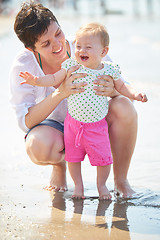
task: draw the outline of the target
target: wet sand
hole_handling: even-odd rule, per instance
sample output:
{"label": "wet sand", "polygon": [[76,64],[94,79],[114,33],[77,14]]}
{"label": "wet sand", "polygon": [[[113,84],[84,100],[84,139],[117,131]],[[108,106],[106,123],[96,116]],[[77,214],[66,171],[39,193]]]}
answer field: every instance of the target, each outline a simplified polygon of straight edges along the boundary
{"label": "wet sand", "polygon": [[[157,240],[159,239],[158,221],[151,218],[153,217],[158,218],[157,210],[141,206],[136,206],[128,201],[115,199],[113,195],[113,201],[99,201],[97,195],[93,197],[89,197],[85,200],[73,201],[71,198],[72,191],[64,193],[50,193],[42,189],[43,182],[42,180],[32,176],[22,175],[18,171],[14,171],[14,175],[8,172],[8,176],[6,180],[6,170],[3,175],[1,170],[1,176],[0,193],[1,197],[0,204],[0,227],[2,230],[0,233],[0,239],[14,239],[43,240],[56,239],[79,240],[86,239],[90,240],[94,239],[102,240],[106,239],[121,240],[125,239],[146,240],[152,239]],[[91,186],[92,193],[93,194],[94,190]],[[22,172],[26,175],[25,171]]]}
{"label": "wet sand", "polygon": [[[35,165],[30,161],[25,151],[25,145],[22,139],[24,134],[18,129],[15,117],[9,106],[7,91],[7,84],[0,89],[0,93],[2,98],[1,105],[3,116],[0,120],[1,132],[0,183],[0,239],[5,240],[17,239],[34,240],[64,239],[69,240],[80,240],[84,239],[91,240],[103,240],[107,239],[116,240],[151,240],[160,240],[160,217],[159,204],[156,200],[158,195],[157,191],[160,180],[155,181],[156,191],[143,194],[144,181],[142,184],[142,190],[138,198],[125,200],[115,198],[113,192],[113,177],[112,172],[107,185],[112,192],[112,201],[99,201],[95,183],[95,168],[90,167],[89,163],[86,161],[83,167],[85,187],[85,195],[88,197],[83,201],[73,201],[71,197],[73,190],[73,185],[68,173],[67,174],[69,186],[69,191],[65,193],[60,193],[48,192],[43,189],[50,176],[51,168],[47,167],[43,168]],[[148,130],[149,119],[147,119],[148,114],[152,117],[155,112],[157,112],[156,119],[159,119],[160,114],[159,109],[160,100],[156,100],[156,95],[152,95],[154,90],[150,88],[149,92],[152,97],[152,102],[144,106],[137,104],[137,110],[139,114],[139,123],[140,132],[134,157],[136,163],[131,168],[129,178],[136,185],[141,186],[141,181],[140,177],[144,174],[139,173],[138,163],[139,159],[148,157],[147,147],[146,136],[144,133]],[[159,145],[154,143],[154,148],[151,144],[150,148],[153,148],[153,155],[154,161],[159,155]],[[159,136],[159,121],[153,121],[152,132]],[[141,169],[150,176],[150,181],[152,184],[152,175],[158,175],[155,169],[153,174],[150,174],[150,164],[147,168]],[[145,204],[145,200],[150,197],[153,201],[151,205]],[[3,18],[0,22],[4,28],[3,33],[7,34]],[[11,27],[13,21],[7,21],[8,27]],[[138,174],[135,180],[135,170]]]}

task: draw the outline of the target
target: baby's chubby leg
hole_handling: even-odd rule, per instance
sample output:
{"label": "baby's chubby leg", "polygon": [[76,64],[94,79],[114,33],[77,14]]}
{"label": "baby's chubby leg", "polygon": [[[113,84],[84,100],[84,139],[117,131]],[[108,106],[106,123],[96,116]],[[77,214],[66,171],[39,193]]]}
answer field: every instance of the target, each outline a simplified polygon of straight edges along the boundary
{"label": "baby's chubby leg", "polygon": [[74,194],[73,193],[72,198],[77,199],[82,199],[86,198],[84,196],[84,189],[82,177],[81,170],[81,162],[68,162],[68,168],[71,176],[73,180],[75,185]]}
{"label": "baby's chubby leg", "polygon": [[97,187],[99,194],[99,199],[102,200],[109,200],[111,199],[111,195],[109,191],[106,186],[106,182],[108,178],[110,171],[111,165],[107,165],[105,166],[97,166]]}

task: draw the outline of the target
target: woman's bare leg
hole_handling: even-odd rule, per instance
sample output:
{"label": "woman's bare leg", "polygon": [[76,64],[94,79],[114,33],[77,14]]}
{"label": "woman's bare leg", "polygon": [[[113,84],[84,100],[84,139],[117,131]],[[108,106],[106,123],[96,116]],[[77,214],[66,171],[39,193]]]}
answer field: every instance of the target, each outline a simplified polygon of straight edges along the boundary
{"label": "woman's bare leg", "polygon": [[82,199],[86,198],[84,196],[84,190],[82,177],[81,172],[81,162],[68,162],[68,168],[71,176],[73,180],[75,185],[74,194],[73,193],[72,198],[77,199]]}
{"label": "woman's bare leg", "polygon": [[62,191],[66,191],[67,189],[66,178],[66,164],[64,160],[64,151],[63,153],[64,145],[64,134],[59,131],[58,130],[48,126],[38,126],[31,131],[27,137],[26,142],[26,150],[28,155],[32,161],[34,163],[40,165],[52,165],[53,167],[52,173],[51,176],[50,185],[45,189],[49,190]]}
{"label": "woman's bare leg", "polygon": [[109,112],[107,116],[107,120],[109,128],[109,131],[111,146],[113,157],[113,162],[114,160],[113,167],[114,174],[115,190],[121,193],[123,197],[131,197],[135,193],[129,184],[127,179],[127,175],[129,168],[131,159],[135,146],[137,134],[137,114],[135,109],[131,101],[121,95],[110,100],[109,107]]}

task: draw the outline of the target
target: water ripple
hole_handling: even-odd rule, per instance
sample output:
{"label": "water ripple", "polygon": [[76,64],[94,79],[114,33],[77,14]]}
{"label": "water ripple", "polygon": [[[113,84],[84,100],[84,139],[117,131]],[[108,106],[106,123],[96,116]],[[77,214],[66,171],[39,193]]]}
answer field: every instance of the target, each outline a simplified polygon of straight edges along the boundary
{"label": "water ripple", "polygon": [[118,203],[122,203],[122,204],[126,202],[127,203],[130,205],[137,206],[152,207],[156,208],[160,208],[160,192],[154,192],[148,189],[144,189],[140,191],[136,191],[138,192],[131,198],[123,199],[125,198],[118,198],[116,199],[120,202]]}

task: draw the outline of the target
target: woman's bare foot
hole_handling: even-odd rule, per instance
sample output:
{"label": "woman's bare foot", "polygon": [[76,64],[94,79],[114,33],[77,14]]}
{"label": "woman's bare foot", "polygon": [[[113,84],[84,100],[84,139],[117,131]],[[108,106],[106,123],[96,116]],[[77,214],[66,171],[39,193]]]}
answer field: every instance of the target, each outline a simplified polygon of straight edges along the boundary
{"label": "woman's bare foot", "polygon": [[124,180],[126,181],[120,182],[115,183],[115,188],[114,190],[117,196],[121,195],[123,198],[131,198],[135,192],[131,187],[128,181],[129,180]]}
{"label": "woman's bare foot", "polygon": [[76,185],[74,190],[74,194],[72,195],[72,199],[85,199],[84,193],[84,189],[83,186],[80,185]]}
{"label": "woman's bare foot", "polygon": [[50,184],[48,186],[44,187],[45,190],[52,191],[52,190],[57,191],[64,192],[68,190],[67,188],[66,177],[66,163],[64,162],[58,164],[53,166],[53,170],[51,176]]}
{"label": "woman's bare foot", "polygon": [[112,197],[109,191],[105,185],[101,185],[103,186],[98,186],[99,198],[99,200],[111,200]]}

